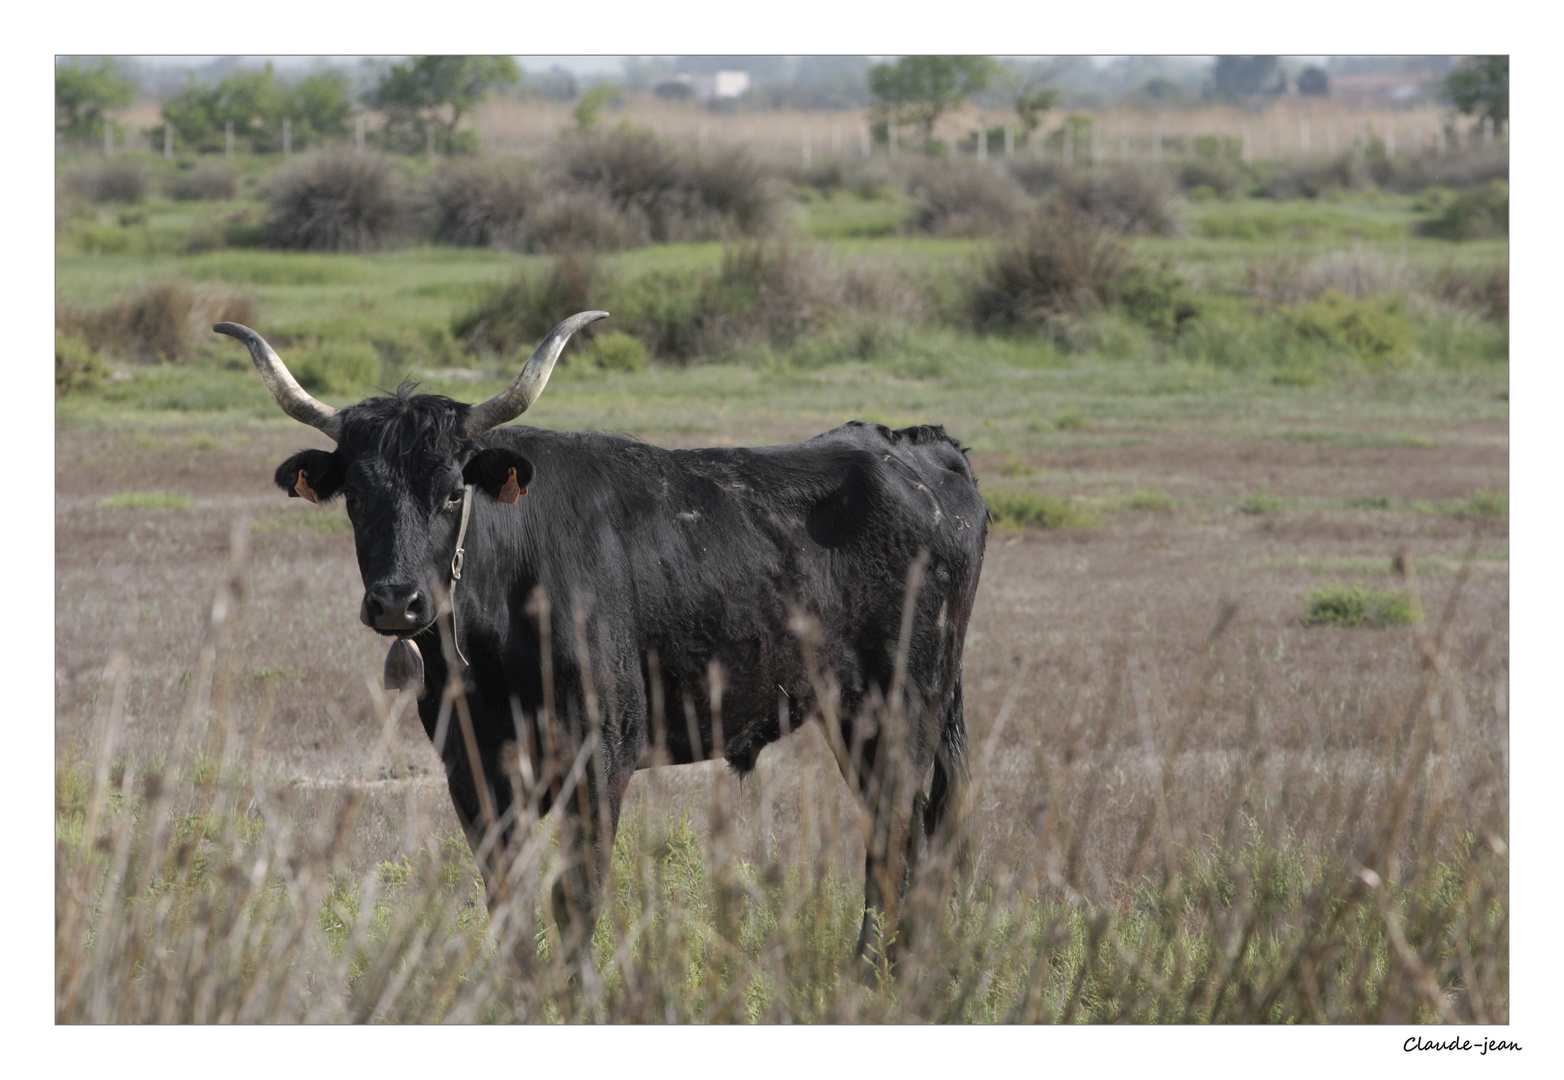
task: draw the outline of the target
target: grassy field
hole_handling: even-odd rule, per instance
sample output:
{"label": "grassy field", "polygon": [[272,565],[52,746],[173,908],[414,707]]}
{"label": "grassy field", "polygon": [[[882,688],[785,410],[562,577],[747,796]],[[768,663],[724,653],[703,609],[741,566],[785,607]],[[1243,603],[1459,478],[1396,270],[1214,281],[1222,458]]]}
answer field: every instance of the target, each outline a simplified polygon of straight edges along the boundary
{"label": "grassy field", "polygon": [[[766,751],[746,782],[712,765],[649,770],[633,780],[591,973],[568,972],[541,893],[556,865],[546,823],[517,855],[522,901],[490,920],[435,757],[415,720],[377,690],[381,644],[357,624],[358,576],[345,514],[283,499],[269,481],[278,460],[323,439],[280,415],[233,342],[192,333],[175,362],[134,361],[107,345],[99,378],[56,399],[56,1018],[62,1022],[224,1021],[1133,1022],[1505,1023],[1509,1020],[1508,323],[1471,292],[1507,266],[1507,239],[1437,240],[1416,232],[1432,213],[1416,194],[1345,193],[1331,200],[1179,200],[1179,234],[1123,239],[1137,265],[1172,272],[1196,313],[1172,332],[1123,300],[1048,330],[980,331],[965,318],[967,296],[1002,240],[914,234],[914,196],[794,193],[784,225],[786,304],[863,293],[784,333],[730,299],[743,245],[718,241],[642,246],[597,257],[590,300],[646,341],[680,303],[718,329],[685,352],[621,370],[569,356],[528,421],[549,427],[621,429],[663,446],[767,443],[805,437],[848,419],[942,423],[967,446],[995,518],[966,652],[967,707],[975,760],[962,866],[935,865],[912,898],[926,931],[879,989],[862,988],[846,968],[861,911],[861,819],[814,725]],[[524,348],[471,351],[458,326],[499,287],[559,272],[554,257],[418,244],[371,255],[287,253],[249,246],[264,207],[244,186],[236,200],[86,208],[58,223],[57,319],[84,326],[158,282],[183,282],[194,305],[243,303],[286,360],[319,361],[323,399],[341,404],[412,374],[429,389],[472,401],[508,382]]]}

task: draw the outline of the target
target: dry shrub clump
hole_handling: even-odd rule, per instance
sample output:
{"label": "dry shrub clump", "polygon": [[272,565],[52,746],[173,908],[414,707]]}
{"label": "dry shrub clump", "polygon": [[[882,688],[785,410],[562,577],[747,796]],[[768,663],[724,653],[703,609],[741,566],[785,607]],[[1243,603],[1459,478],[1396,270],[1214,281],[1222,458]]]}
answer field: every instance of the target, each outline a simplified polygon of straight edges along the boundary
{"label": "dry shrub clump", "polygon": [[1078,174],[1063,186],[1061,197],[1067,204],[1094,217],[1106,227],[1125,235],[1175,236],[1181,232],[1176,206],[1176,189],[1166,175],[1160,171],[1128,166],[1122,166],[1099,174]]}
{"label": "dry shrub clump", "polygon": [[138,203],[144,199],[150,186],[151,174],[144,164],[134,159],[126,157],[111,157],[76,168],[63,177],[63,186],[67,192],[97,203],[123,202]]}
{"label": "dry shrub clump", "polygon": [[1424,286],[1428,294],[1440,301],[1469,310],[1504,325],[1508,325],[1509,305],[1509,270],[1507,266],[1490,269],[1462,267],[1447,265],[1434,272]]}
{"label": "dry shrub clump", "polygon": [[186,171],[182,171],[168,180],[166,187],[168,196],[178,201],[230,200],[236,196],[238,189],[238,177],[233,169],[225,165],[213,163],[201,163]]}
{"label": "dry shrub clump", "polygon": [[[952,823],[967,861],[930,853],[912,875],[896,966],[877,956],[878,986],[865,988],[850,961],[863,895],[840,853],[861,822],[802,773],[784,827],[775,809],[746,824],[719,779],[693,804],[707,824],[655,816],[672,798],[662,766],[646,771],[644,806],[622,819],[597,934],[580,960],[567,954],[548,914],[550,884],[566,869],[537,812],[546,785],[526,781],[512,758],[506,779],[525,793],[502,896],[488,910],[465,841],[441,834],[410,797],[394,853],[379,862],[354,857],[368,798],[362,783],[311,794],[253,764],[266,728],[237,687],[247,632],[245,536],[237,531],[227,572],[209,612],[185,707],[171,723],[166,761],[123,752],[134,673],[122,654],[109,659],[87,760],[68,757],[55,770],[56,1023],[552,1022],[689,1023],[1508,1023],[1508,802],[1503,766],[1483,762],[1461,775],[1449,763],[1477,696],[1462,689],[1485,644],[1422,622],[1415,578],[1403,581],[1411,626],[1385,628],[1426,659],[1401,699],[1363,717],[1382,731],[1360,754],[1292,743],[1258,643],[1234,644],[1234,609],[1223,607],[1176,680],[1168,683],[1129,638],[1085,673],[1074,713],[1058,720],[1062,751],[1018,734],[1031,721],[1014,694],[975,727],[970,788]],[[376,695],[372,776],[396,759],[391,734],[411,720],[408,699]],[[1006,853],[982,839],[985,815],[1004,815],[1016,837]],[[1207,720],[1215,708],[1235,708],[1249,719],[1219,740]],[[1021,769],[1033,779],[1023,793],[1001,795],[1000,778]],[[1255,670],[1238,683],[1223,678],[1236,648]],[[567,793],[586,779],[585,756],[560,782]],[[1113,847],[1092,842],[1106,827],[1126,832]],[[1310,631],[1324,636],[1369,633],[1342,624]],[[459,712],[461,684],[452,683],[446,700]]]}
{"label": "dry shrub clump", "polygon": [[967,164],[930,161],[920,165],[909,177],[908,191],[916,206],[914,224],[919,231],[939,235],[964,236],[996,236],[1012,228],[1025,216],[1031,205],[1025,190],[1006,169]]}
{"label": "dry shrub clump", "polygon": [[427,195],[435,239],[439,242],[468,247],[519,246],[524,219],[542,196],[541,186],[533,168],[516,161],[458,159],[441,168],[430,180]]}
{"label": "dry shrub clump", "polygon": [[315,251],[372,251],[394,245],[407,235],[409,220],[408,200],[392,163],[379,155],[326,150],[303,157],[296,163],[282,168],[268,180],[264,194],[270,210],[264,225],[265,240],[271,247]]}
{"label": "dry shrub clump", "polygon": [[85,309],[56,301],[56,330],[81,337],[93,348],[113,359],[129,362],[176,362],[190,359],[199,345],[211,338],[210,325],[223,321],[254,323],[256,309],[252,297],[218,286],[195,286],[178,279],[167,279],[149,285],[98,309]]}
{"label": "dry shrub clump", "polygon": [[[575,312],[602,307],[607,278],[602,265],[590,253],[568,252],[554,261],[547,271],[530,270],[485,292],[474,305],[453,321],[452,332],[474,354],[507,357],[535,346],[557,323]],[[566,357],[580,351],[595,335],[593,326],[577,331],[565,348]]]}
{"label": "dry shrub clump", "polygon": [[660,243],[687,240],[759,235],[769,230],[779,218],[783,202],[780,180],[769,167],[738,147],[684,156],[652,132],[623,127],[607,132],[572,133],[562,138],[553,150],[550,167],[565,188],[601,195],[620,213],[644,223],[648,240]]}
{"label": "dry shrub clump", "polygon": [[1112,239],[1094,218],[1067,208],[1048,208],[1037,214],[1018,238],[1001,246],[983,262],[968,298],[968,314],[980,330],[1047,328],[1061,318],[1078,315],[1111,302],[1117,285],[1134,263],[1129,251]]}

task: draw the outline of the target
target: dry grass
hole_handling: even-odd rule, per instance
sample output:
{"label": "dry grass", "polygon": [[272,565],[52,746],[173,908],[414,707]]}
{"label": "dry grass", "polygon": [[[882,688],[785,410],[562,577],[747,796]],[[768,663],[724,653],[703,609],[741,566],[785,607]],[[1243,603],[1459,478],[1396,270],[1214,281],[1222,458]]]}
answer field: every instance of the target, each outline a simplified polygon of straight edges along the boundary
{"label": "dry grass", "polygon": [[406,238],[410,223],[410,201],[391,161],[376,155],[351,153],[344,150],[327,150],[301,156],[297,161],[278,170],[268,180],[264,193],[269,209],[264,228],[267,243],[275,248],[310,251],[371,251],[392,246]]}
{"label": "dry grass", "polygon": [[1022,235],[994,251],[983,265],[969,301],[971,319],[984,330],[1047,327],[1065,318],[1089,311],[1108,302],[1119,279],[1133,262],[1128,251],[1112,240],[1092,217],[1066,209],[1050,208],[1035,215]]}

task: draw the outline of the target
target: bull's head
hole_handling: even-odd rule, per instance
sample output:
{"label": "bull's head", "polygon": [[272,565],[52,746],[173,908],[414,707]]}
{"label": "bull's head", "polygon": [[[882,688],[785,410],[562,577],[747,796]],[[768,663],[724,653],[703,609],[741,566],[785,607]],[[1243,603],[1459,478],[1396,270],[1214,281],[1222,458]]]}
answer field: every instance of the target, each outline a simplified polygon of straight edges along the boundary
{"label": "bull's head", "polygon": [[257,333],[237,323],[219,323],[212,329],[244,342],[265,384],[285,413],[322,431],[338,444],[333,451],[305,450],[286,460],[276,472],[276,484],[291,495],[322,503],[342,495],[352,524],[365,593],[360,613],[362,622],[383,634],[406,636],[428,627],[436,618],[436,588],[445,586],[440,569],[451,567],[466,486],[499,500],[514,502],[532,477],[533,464],[511,449],[479,447],[476,440],[485,432],[524,413],[540,395],[565,344],[574,332],[608,313],[589,310],[564,320],[549,333],[507,389],[484,403],[469,405],[436,395],[412,395],[406,385],[394,395],[370,398],[339,411],[316,400],[299,385],[270,346]]}

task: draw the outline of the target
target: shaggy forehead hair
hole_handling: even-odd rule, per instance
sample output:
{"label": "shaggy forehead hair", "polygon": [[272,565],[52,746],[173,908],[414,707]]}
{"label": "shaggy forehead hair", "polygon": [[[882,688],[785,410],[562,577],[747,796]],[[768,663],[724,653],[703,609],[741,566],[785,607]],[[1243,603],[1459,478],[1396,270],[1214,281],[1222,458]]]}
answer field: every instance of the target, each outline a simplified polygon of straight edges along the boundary
{"label": "shaggy forehead hair", "polygon": [[402,465],[455,459],[473,442],[464,427],[470,405],[439,395],[414,393],[417,383],[405,380],[393,394],[368,398],[344,410],[341,444],[362,455],[370,455]]}

